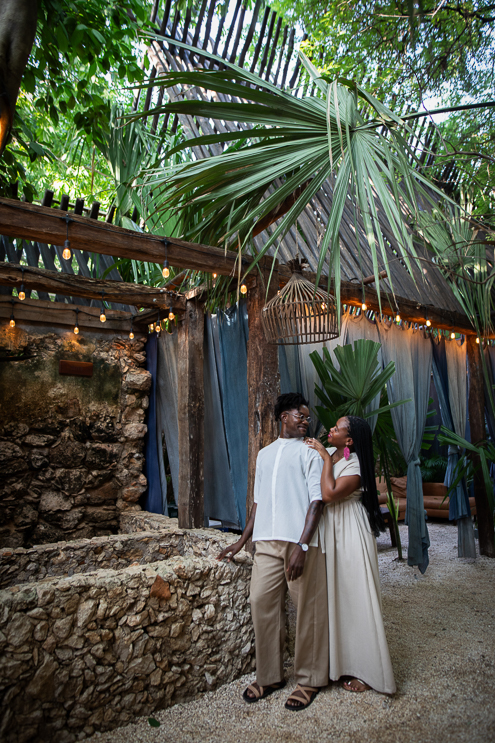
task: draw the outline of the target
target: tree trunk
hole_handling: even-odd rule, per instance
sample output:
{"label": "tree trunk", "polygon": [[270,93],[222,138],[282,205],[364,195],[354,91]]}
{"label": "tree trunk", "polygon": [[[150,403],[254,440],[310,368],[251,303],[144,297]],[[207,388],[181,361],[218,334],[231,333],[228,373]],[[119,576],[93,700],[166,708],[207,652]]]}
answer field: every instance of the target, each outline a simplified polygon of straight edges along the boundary
{"label": "tree trunk", "polygon": [[179,478],[178,515],[180,528],[200,528],[204,526],[204,396],[203,369],[204,319],[203,309],[198,300],[194,299],[187,302],[184,318],[178,325],[178,414],[179,436]]}
{"label": "tree trunk", "polygon": [[[248,312],[249,334],[247,350],[248,416],[249,433],[248,454],[248,483],[246,505],[246,518],[248,518],[253,504],[254,482],[257,456],[260,450],[274,441],[278,435],[278,424],[275,420],[273,410],[276,399],[280,392],[278,364],[278,346],[266,342],[261,320],[261,311],[266,302],[274,296],[278,289],[277,273],[275,269],[267,296],[266,291],[272,263],[272,259],[268,258],[260,261],[261,274],[257,274],[256,286],[248,292]],[[251,541],[246,546],[247,551],[251,550]]]}
{"label": "tree trunk", "polygon": [[5,146],[12,126],[17,97],[22,79],[35,37],[37,20],[37,0],[3,0],[0,4],[0,156]]}
{"label": "tree trunk", "polygon": [[[466,340],[469,377],[469,391],[468,408],[471,437],[471,443],[476,444],[486,438],[485,429],[484,406],[484,391],[480,352],[480,346],[476,343],[475,336],[468,336]],[[491,557],[495,557],[493,515],[490,510],[481,469],[479,456],[471,454],[473,464],[479,468],[474,476],[474,494],[476,505],[480,554]]]}

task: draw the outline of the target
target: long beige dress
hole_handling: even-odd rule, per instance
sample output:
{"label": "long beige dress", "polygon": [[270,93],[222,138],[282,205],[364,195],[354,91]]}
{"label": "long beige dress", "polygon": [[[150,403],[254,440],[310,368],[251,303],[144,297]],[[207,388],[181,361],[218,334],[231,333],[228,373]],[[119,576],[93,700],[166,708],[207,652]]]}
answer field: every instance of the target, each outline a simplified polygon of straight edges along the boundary
{"label": "long beige dress", "polygon": [[[324,510],[325,542],[329,610],[330,680],[337,680],[342,676],[351,676],[360,679],[377,691],[390,694],[396,691],[394,676],[383,623],[376,540],[370,528],[367,512],[360,501],[361,491],[357,490],[350,496],[342,501],[327,505]],[[349,460],[341,459],[334,467],[334,478],[360,474],[359,460],[355,453],[351,453]],[[336,448],[330,448],[328,453],[333,454]]]}

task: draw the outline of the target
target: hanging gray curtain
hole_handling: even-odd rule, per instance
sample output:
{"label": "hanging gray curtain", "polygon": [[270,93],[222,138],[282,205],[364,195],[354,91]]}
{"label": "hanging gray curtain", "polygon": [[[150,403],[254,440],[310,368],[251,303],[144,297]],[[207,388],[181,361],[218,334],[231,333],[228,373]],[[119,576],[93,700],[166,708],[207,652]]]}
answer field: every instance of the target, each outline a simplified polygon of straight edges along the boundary
{"label": "hanging gray curtain", "polygon": [[[443,425],[447,428],[464,437],[466,426],[466,406],[467,402],[466,387],[466,363],[465,346],[461,348],[453,341],[446,342],[445,337],[436,338],[431,337],[433,357],[433,375],[435,386],[439,401]],[[455,492],[451,493],[449,501],[449,520],[457,520],[458,532],[458,557],[476,557],[473,526],[470,516],[470,509],[468,496],[464,480],[458,484]],[[449,488],[454,478],[454,474],[459,460],[459,451],[457,446],[448,446],[448,461],[444,484]]]}
{"label": "hanging gray curtain", "polygon": [[204,367],[204,503],[205,526],[209,526],[209,519],[221,521],[228,525],[239,526],[229,464],[220,390],[219,376],[221,376],[220,355],[215,347],[218,343],[217,317],[207,314],[205,318]]}
{"label": "hanging gray curtain", "polygon": [[407,473],[407,491],[406,522],[409,536],[408,561],[409,566],[417,566],[423,574],[429,564],[428,549],[430,544],[424,507],[419,455],[425,426],[429,395],[432,359],[431,343],[422,332],[402,329],[393,324],[380,323],[378,327],[382,347],[383,363],[385,367],[390,361],[395,361],[395,372],[387,385],[389,401],[394,402],[404,398],[412,401],[392,409],[391,413],[395,432],[400,448],[408,466]]}
{"label": "hanging gray curtain", "polygon": [[243,529],[246,521],[246,506],[248,471],[248,397],[247,374],[247,350],[248,328],[247,305],[244,300],[237,305],[217,313],[217,322],[221,361],[221,373],[219,377],[230,471],[236,506],[237,522]]}
{"label": "hanging gray curtain", "polygon": [[[177,329],[174,323],[173,333],[161,332],[158,341],[157,396],[156,408],[157,412],[157,437],[161,444],[162,433],[164,435],[171,475],[175,503],[178,504],[179,466],[178,423],[178,378],[177,371],[178,337]],[[162,445],[158,449],[158,455],[164,515],[168,513],[166,501],[167,486]]]}
{"label": "hanging gray curtain", "polygon": [[[353,314],[348,316],[346,342],[348,344],[353,344],[355,340],[363,339],[381,343],[376,322],[368,318],[365,313],[361,312],[360,314]],[[379,408],[380,404],[380,394],[378,394],[372,402],[366,407],[365,412],[370,412]],[[370,426],[373,433],[376,426],[377,420],[377,416],[373,416],[366,419]],[[384,367],[381,347],[378,352],[378,360],[380,367]]]}

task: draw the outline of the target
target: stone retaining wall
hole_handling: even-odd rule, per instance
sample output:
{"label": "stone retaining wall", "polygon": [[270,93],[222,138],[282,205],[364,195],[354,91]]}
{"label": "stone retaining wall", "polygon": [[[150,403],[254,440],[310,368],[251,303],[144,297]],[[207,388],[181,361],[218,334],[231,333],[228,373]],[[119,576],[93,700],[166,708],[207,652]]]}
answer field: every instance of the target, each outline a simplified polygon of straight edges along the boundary
{"label": "stone retaining wall", "polygon": [[[220,563],[210,557],[181,555],[143,566],[137,565],[120,570],[105,570],[13,586],[0,591],[0,690],[3,697],[1,705],[0,739],[9,743],[36,741],[71,743],[98,731],[124,725],[138,715],[150,714],[155,710],[211,689],[251,670],[254,665],[254,640],[248,600],[251,557],[243,552],[236,559],[236,564]],[[143,550],[151,549],[148,534],[131,539],[142,539]]]}
{"label": "stone retaining wall", "polygon": [[[177,556],[216,557],[224,546],[236,538],[231,535],[227,535],[212,529],[194,530],[179,530],[177,524],[177,519],[170,519],[143,512],[131,512],[139,517],[126,520],[125,524],[136,526],[136,532],[44,545],[38,545],[32,548],[0,549],[0,588],[27,582],[34,582],[49,577],[62,576],[66,577],[103,569],[119,570],[133,565],[145,565]],[[153,519],[158,519],[159,531],[137,531],[138,524],[153,526]]]}
{"label": "stone retaining wall", "polygon": [[[143,337],[131,341],[110,335],[83,331],[77,336],[65,330],[20,329],[0,328],[0,349],[16,350],[23,359],[0,365],[0,546],[17,547],[114,533],[118,532],[120,511],[138,507],[137,502],[148,484],[143,473],[143,444],[147,427],[144,422],[152,376],[142,367],[145,361]],[[93,377],[59,375],[59,363],[61,359],[93,362]]]}

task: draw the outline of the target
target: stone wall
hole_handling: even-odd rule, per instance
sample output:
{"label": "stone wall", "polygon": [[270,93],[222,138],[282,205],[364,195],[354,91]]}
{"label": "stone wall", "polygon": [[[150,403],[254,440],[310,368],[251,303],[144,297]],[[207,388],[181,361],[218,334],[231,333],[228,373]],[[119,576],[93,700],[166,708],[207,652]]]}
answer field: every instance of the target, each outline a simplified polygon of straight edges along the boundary
{"label": "stone wall", "polygon": [[[208,556],[191,556],[195,549],[204,555],[236,538],[203,533],[191,537],[187,553],[145,565],[133,565],[120,570],[107,569],[64,577],[48,577],[41,581],[12,586],[0,591],[0,690],[3,697],[1,705],[0,739],[9,743],[36,741],[71,743],[93,733],[125,724],[138,715],[145,715],[178,701],[191,698],[251,670],[254,666],[254,641],[248,598],[251,557],[244,552],[236,557],[236,563],[220,563]],[[136,534],[120,538],[123,544],[149,544],[150,535]],[[153,535],[157,542],[171,540],[171,535],[158,532]],[[107,541],[115,547],[114,537]],[[178,541],[184,533],[177,531]],[[61,549],[68,552],[70,544]]]}
{"label": "stone wall", "polygon": [[[22,360],[0,363],[0,546],[15,547],[89,537],[117,532],[120,512],[127,508],[133,508],[146,488],[146,479],[143,474],[143,439],[146,432],[144,421],[152,375],[142,368],[145,361],[143,336],[132,341],[113,335],[93,332],[77,335],[60,329],[47,332],[32,328],[0,328],[0,350],[15,348]],[[94,362],[92,378],[59,375],[60,359]]]}
{"label": "stone wall", "polygon": [[[177,519],[160,518],[160,531],[138,531],[130,533],[36,546],[29,548],[0,548],[0,588],[28,582],[34,582],[53,577],[66,577],[103,569],[119,570],[133,565],[146,565],[177,556],[208,557],[215,558],[228,541],[234,538],[212,529],[182,530],[178,528]],[[143,518],[132,518],[132,525],[146,524],[148,516],[154,519],[154,515],[142,511],[132,514]]]}

